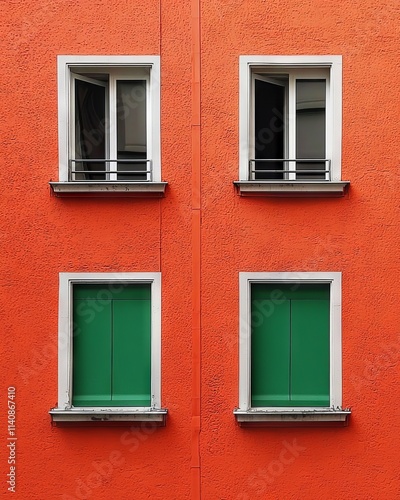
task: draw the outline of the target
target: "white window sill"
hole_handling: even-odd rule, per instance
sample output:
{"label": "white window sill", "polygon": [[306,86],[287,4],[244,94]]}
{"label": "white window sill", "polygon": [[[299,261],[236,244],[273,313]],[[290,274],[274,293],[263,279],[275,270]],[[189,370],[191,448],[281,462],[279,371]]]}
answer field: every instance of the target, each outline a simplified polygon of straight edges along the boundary
{"label": "white window sill", "polygon": [[164,197],[167,182],[134,182],[112,181],[87,181],[75,181],[73,182],[49,182],[50,185],[56,197],[98,196],[122,196],[145,197]]}
{"label": "white window sill", "polygon": [[109,409],[93,408],[78,408],[64,409],[54,408],[49,411],[53,425],[58,426],[85,423],[90,425],[120,424],[120,425],[136,423],[150,423],[155,426],[165,426],[167,413],[167,409],[144,409],[122,408]]}
{"label": "white window sill", "polygon": [[238,423],[242,427],[283,426],[347,426],[351,412],[350,408],[342,409],[324,409],[318,410],[314,409],[304,410],[265,409],[260,408],[248,410],[248,411],[236,409],[233,412]]}
{"label": "white window sill", "polygon": [[264,181],[258,180],[256,181],[233,181],[236,187],[238,192],[241,196],[257,196],[280,197],[343,197],[346,193],[350,184],[349,181],[271,181]]}

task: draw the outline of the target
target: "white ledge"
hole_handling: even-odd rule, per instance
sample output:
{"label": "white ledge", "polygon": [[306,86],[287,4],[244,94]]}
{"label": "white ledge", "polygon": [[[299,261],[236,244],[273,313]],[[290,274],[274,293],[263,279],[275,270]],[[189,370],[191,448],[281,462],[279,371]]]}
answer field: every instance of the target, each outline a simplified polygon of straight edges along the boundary
{"label": "white ledge", "polygon": [[233,412],[239,425],[242,426],[264,426],[275,425],[283,426],[300,425],[332,425],[347,426],[351,411],[350,409],[324,409],[318,410],[314,409],[306,410],[263,409],[255,409],[245,410],[235,409]]}
{"label": "white ledge", "polygon": [[73,182],[49,182],[54,194],[59,197],[68,196],[125,196],[148,197],[164,197],[167,182],[134,182],[112,181],[75,181]]}
{"label": "white ledge", "polygon": [[110,423],[136,422],[140,423],[147,422],[152,423],[156,426],[164,426],[168,412],[167,409],[143,409],[121,408],[112,409],[74,408],[68,409],[52,408],[49,413],[54,424],[61,423],[73,423],[84,422],[94,424],[112,422]]}
{"label": "white ledge", "polygon": [[234,181],[234,184],[241,196],[298,197],[340,197],[344,196],[348,189],[350,181],[264,181],[259,180],[255,181]]}

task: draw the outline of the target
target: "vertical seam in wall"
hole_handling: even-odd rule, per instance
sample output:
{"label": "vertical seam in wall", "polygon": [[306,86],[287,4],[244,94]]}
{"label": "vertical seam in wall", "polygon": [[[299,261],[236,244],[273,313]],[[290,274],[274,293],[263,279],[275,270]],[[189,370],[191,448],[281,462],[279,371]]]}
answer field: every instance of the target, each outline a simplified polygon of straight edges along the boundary
{"label": "vertical seam in wall", "polygon": [[191,203],[192,257],[192,409],[191,432],[191,499],[200,500],[201,496],[200,445],[200,437],[201,425],[200,421],[201,379],[201,195],[200,191],[201,187],[201,125],[200,121],[201,111],[200,80],[201,61],[200,56],[201,30],[200,7],[200,0],[192,0],[191,5],[192,57],[192,78],[191,85],[192,107],[191,129],[192,151],[192,180]]}

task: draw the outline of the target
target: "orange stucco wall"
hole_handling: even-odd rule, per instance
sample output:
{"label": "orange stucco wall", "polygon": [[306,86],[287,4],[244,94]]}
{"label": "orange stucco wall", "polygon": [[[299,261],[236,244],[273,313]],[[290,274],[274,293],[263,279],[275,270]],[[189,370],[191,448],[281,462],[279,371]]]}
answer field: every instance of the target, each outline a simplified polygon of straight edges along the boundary
{"label": "orange stucco wall", "polygon": [[[2,367],[0,408],[6,409],[8,386],[17,387],[17,499],[92,498],[247,500],[260,498],[293,499],[396,499],[399,495],[398,457],[400,425],[398,406],[400,347],[398,300],[399,141],[398,46],[400,8],[397,0],[329,1],[200,0],[201,29],[198,33],[197,1],[104,0],[72,2],[66,0],[9,1],[1,3],[2,48],[1,53],[1,219]],[[240,271],[343,271],[343,406],[352,406],[353,414],[347,428],[293,428],[239,429],[231,412],[238,403],[238,275]],[[57,401],[58,272],[162,271],[162,403],[169,411],[166,428],[52,428],[48,411]],[[56,55],[61,54],[161,54],[162,178],[169,183],[165,199],[55,198],[47,182],[58,179]],[[238,178],[238,57],[242,54],[341,54],[343,58],[343,138],[342,179],[352,181],[348,196],[338,199],[240,198],[231,183]],[[1,492],[7,496],[6,421],[3,416],[1,447]],[[201,65],[200,95],[196,80],[199,61]],[[200,430],[196,413],[200,394]],[[196,113],[201,101],[201,123]]]}

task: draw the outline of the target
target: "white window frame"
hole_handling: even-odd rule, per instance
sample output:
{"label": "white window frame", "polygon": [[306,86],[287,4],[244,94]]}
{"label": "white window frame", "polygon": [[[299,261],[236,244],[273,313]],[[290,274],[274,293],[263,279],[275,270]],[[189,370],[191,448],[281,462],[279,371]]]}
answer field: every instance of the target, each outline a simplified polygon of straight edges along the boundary
{"label": "white window frame", "polygon": [[[147,140],[147,157],[151,159],[152,177],[152,182],[161,182],[160,110],[160,56],[87,56],[59,55],[57,59],[58,69],[58,117],[59,139],[59,183],[75,183],[69,179],[69,161],[71,153],[72,133],[71,114],[72,104],[72,81],[71,70],[76,68],[85,73],[95,72],[99,70],[110,73],[110,84],[115,85],[116,79],[146,79],[148,90],[147,94],[146,109],[147,128],[146,132]],[[114,113],[110,111],[110,130],[115,120]]]}
{"label": "white window frame", "polygon": [[[252,56],[242,55],[239,60],[239,181],[252,181],[249,177],[249,163],[254,147],[254,139],[251,135],[252,131],[253,101],[253,86],[254,74],[288,73],[301,78],[311,77],[315,78],[319,70],[329,70],[327,83],[326,122],[326,157],[331,160],[331,171],[330,182],[337,182],[341,180],[342,107],[342,56],[338,55],[324,56]],[[294,129],[294,121],[289,119],[289,126],[292,130],[288,133],[293,135]],[[290,81],[289,84],[289,99],[291,99],[290,92]],[[288,154],[293,154],[292,147]],[[293,77],[289,79],[294,81]]]}
{"label": "white window frame", "polygon": [[[342,284],[341,272],[239,272],[239,406],[236,413],[242,416],[247,413],[262,413],[275,412],[279,414],[286,414],[291,412],[302,413],[312,412],[315,418],[317,412],[322,414],[340,409],[342,404],[342,358],[341,295]],[[330,407],[263,407],[251,408],[251,288],[254,283],[276,283],[278,291],[280,284],[291,284],[295,285],[310,284],[321,284],[325,283],[330,285]]]}
{"label": "white window frame", "polygon": [[[61,420],[72,418],[76,420],[89,420],[92,413],[111,414],[121,414],[122,420],[129,414],[137,417],[140,413],[149,414],[155,414],[159,409],[163,414],[167,411],[161,409],[161,272],[147,273],[131,272],[133,273],[59,273],[59,314],[58,337],[58,407],[50,411],[54,418]],[[151,398],[152,402],[150,407],[78,407],[72,405],[73,342],[73,287],[80,284],[120,285],[151,284]],[[145,420],[149,420],[148,414]]]}

